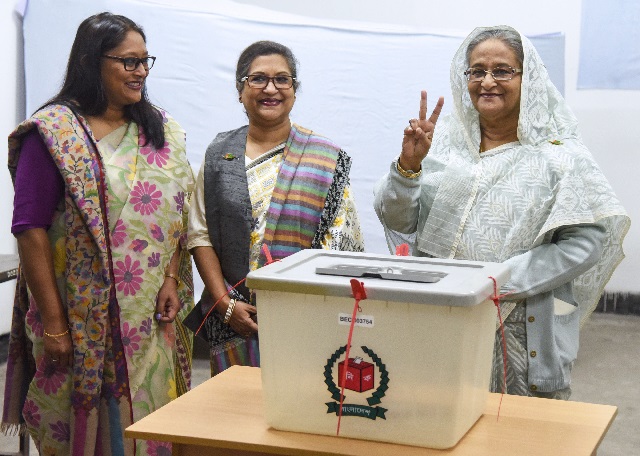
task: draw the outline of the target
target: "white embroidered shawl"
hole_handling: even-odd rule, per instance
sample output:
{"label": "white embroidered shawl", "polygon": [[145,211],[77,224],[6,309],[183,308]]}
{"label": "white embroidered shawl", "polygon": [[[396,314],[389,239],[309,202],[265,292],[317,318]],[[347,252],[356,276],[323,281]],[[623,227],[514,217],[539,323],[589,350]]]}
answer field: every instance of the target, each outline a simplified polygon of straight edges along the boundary
{"label": "white embroidered shawl", "polygon": [[[417,248],[426,254],[438,257],[501,262],[549,241],[555,229],[566,225],[601,223],[607,228],[604,252],[598,264],[574,280],[574,294],[582,313],[582,321],[593,311],[607,281],[623,257],[622,242],[631,222],[609,184],[579,136],[576,119],[551,81],[540,57],[529,40],[522,35],[524,54],[518,134],[519,141],[479,154],[480,126],[478,114],[471,101],[464,72],[468,66],[466,51],[470,40],[489,28],[477,28],[463,43],[455,55],[451,67],[451,83],[454,102],[454,112],[437,124],[433,145],[423,164],[422,191],[421,200],[431,206],[430,212],[420,214]],[[509,29],[506,25],[492,28]]]}

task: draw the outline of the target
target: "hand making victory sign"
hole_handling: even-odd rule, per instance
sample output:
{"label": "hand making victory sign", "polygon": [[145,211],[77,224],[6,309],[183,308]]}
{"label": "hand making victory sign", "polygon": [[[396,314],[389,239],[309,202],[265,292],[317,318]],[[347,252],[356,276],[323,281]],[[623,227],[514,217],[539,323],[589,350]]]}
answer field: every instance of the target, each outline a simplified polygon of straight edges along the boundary
{"label": "hand making victory sign", "polygon": [[402,145],[402,151],[399,158],[400,167],[405,170],[420,171],[422,161],[426,156],[430,149],[436,124],[442,109],[444,102],[444,98],[440,97],[429,119],[426,118],[427,112],[427,92],[423,90],[421,93],[419,115],[418,119],[410,119],[409,125],[404,131],[404,135]]}

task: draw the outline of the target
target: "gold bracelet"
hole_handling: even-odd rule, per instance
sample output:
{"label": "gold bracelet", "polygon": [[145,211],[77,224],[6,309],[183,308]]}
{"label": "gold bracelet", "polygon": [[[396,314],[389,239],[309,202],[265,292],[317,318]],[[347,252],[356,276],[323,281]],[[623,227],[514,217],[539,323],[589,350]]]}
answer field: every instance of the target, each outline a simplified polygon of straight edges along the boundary
{"label": "gold bracelet", "polygon": [[165,273],[165,277],[167,278],[171,278],[175,280],[177,284],[178,288],[181,284],[181,280],[178,277],[178,276],[171,273]]}
{"label": "gold bracelet", "polygon": [[58,334],[50,334],[43,330],[45,336],[51,337],[53,338],[57,338],[65,335],[69,333],[69,329],[68,328],[65,332]]}
{"label": "gold bracelet", "polygon": [[422,173],[422,168],[420,171],[416,172],[404,170],[400,165],[399,161],[399,157],[396,163],[396,170],[397,170],[399,174],[406,178],[413,179],[420,177]]}
{"label": "gold bracelet", "polygon": [[224,318],[224,324],[228,324],[235,307],[236,303],[236,299],[231,299]]}

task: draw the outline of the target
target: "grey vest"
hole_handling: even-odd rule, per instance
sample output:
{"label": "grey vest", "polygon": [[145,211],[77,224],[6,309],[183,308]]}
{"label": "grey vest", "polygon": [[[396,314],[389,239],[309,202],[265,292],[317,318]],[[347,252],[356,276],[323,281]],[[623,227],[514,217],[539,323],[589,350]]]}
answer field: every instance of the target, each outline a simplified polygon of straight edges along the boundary
{"label": "grey vest", "polygon": [[[211,243],[219,259],[224,278],[232,286],[244,278],[249,271],[250,234],[252,230],[253,218],[245,167],[245,151],[248,125],[238,129],[218,134],[207,149],[204,161],[204,196],[206,220]],[[249,302],[249,289],[243,284],[236,288]]]}

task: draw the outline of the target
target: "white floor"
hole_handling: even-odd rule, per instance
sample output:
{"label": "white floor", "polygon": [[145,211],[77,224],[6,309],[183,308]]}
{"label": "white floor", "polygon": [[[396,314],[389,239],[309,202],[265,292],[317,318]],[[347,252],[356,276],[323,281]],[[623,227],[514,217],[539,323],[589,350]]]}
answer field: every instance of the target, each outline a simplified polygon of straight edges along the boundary
{"label": "white floor", "polygon": [[[573,394],[571,399],[577,401],[614,405],[618,407],[618,415],[597,452],[598,456],[623,456],[640,455],[640,388],[638,384],[640,377],[640,317],[609,314],[594,314],[584,327],[581,334],[581,350],[573,372]],[[193,387],[209,379],[209,364],[207,359],[194,359]],[[18,450],[18,438],[0,435],[0,454]],[[4,383],[6,364],[1,364],[0,369],[0,393],[4,391]],[[31,445],[30,455],[37,455],[35,448]]]}

